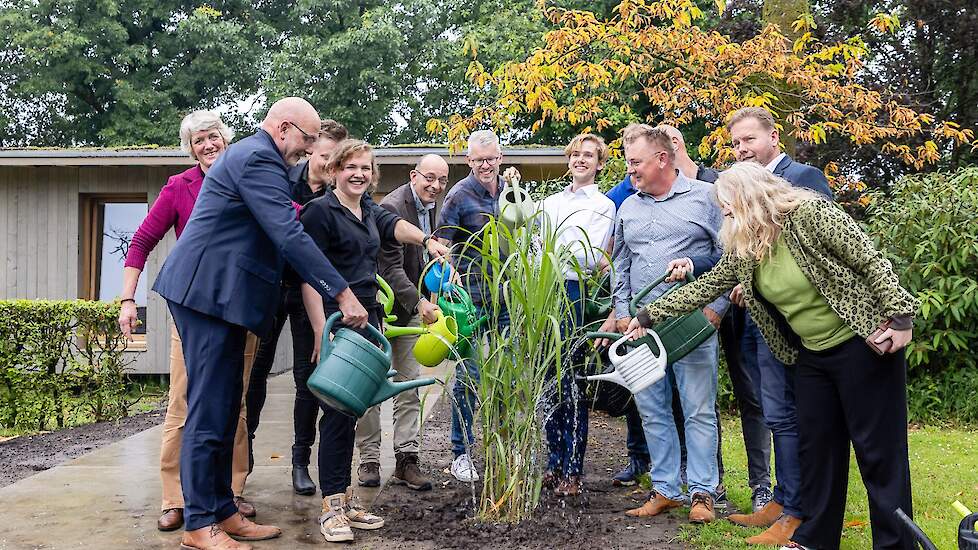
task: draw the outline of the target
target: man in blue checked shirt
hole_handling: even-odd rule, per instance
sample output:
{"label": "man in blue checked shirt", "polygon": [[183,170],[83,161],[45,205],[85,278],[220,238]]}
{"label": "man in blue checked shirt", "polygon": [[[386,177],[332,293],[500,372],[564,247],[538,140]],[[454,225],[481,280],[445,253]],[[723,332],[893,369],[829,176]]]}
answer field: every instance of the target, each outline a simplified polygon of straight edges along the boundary
{"label": "man in blue checked shirt", "polygon": [[[503,180],[500,176],[500,168],[503,156],[498,137],[490,129],[472,132],[468,140],[467,162],[472,171],[468,176],[451,187],[444,200],[437,224],[436,236],[446,245],[454,244],[455,266],[460,274],[463,286],[472,299],[477,311],[477,318],[483,316],[490,300],[482,273],[481,250],[481,231],[490,218],[499,216],[498,198],[503,188]],[[472,429],[473,411],[477,399],[476,388],[479,378],[478,362],[468,359],[457,363],[453,394],[459,409],[453,409],[451,438],[454,458],[450,471],[460,482],[477,481],[479,477],[466,448],[474,441]],[[508,315],[503,311],[496,324],[500,327],[508,326]]]}
{"label": "man in blue checked shirt", "polygon": [[[615,282],[614,301],[619,332],[625,332],[631,319],[628,306],[632,296],[665,272],[670,259],[714,255],[720,251],[719,231],[723,217],[712,196],[712,187],[705,182],[689,179],[677,170],[671,138],[665,130],[638,124],[625,135],[625,154],[628,173],[637,192],[623,201],[616,221],[614,251]],[[645,505],[625,513],[634,517],[650,517],[683,505],[678,431],[672,416],[672,388],[676,385],[682,404],[687,452],[687,478],[692,503],[688,519],[696,524],[714,521],[714,492],[719,482],[717,458],[718,433],[715,403],[717,388],[718,338],[714,335],[689,354],[669,367],[667,377],[635,395],[649,449],[654,449],[651,469],[652,493]],[[729,303],[724,296],[704,309],[704,314],[717,327]],[[654,300],[669,288],[664,285],[652,290],[646,301]]]}

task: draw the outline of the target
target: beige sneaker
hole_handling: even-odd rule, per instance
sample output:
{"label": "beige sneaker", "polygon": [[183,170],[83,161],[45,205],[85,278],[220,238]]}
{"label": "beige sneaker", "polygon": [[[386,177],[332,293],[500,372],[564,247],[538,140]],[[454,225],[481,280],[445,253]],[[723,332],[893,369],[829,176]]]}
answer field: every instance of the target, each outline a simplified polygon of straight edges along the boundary
{"label": "beige sneaker", "polygon": [[351,527],[364,530],[371,530],[378,529],[384,526],[384,520],[381,518],[367,511],[360,503],[358,499],[352,492],[352,487],[348,487],[345,496],[345,515]]}
{"label": "beige sneaker", "polygon": [[346,495],[340,492],[339,494],[331,495],[323,499],[323,513],[319,519],[320,527],[321,532],[327,542],[346,542],[354,540],[354,535],[351,529],[350,523],[345,512],[346,502]]}

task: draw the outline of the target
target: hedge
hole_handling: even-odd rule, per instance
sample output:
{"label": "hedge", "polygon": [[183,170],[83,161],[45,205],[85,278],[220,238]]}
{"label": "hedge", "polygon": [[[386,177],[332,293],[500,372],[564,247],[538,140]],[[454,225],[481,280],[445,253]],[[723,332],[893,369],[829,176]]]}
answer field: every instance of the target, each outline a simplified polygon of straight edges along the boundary
{"label": "hedge", "polygon": [[131,362],[124,354],[127,342],[117,327],[119,304],[88,301],[9,300],[0,302],[0,428],[31,431],[65,427],[80,420],[100,421],[120,418],[127,415],[132,402],[127,399],[126,373]]}

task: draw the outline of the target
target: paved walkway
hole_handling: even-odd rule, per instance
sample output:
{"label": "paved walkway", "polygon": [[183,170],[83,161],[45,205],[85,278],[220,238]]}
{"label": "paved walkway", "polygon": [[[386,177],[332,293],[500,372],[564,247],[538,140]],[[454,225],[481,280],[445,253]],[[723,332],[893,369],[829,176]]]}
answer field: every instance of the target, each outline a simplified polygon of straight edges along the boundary
{"label": "paved walkway", "polygon": [[[0,550],[41,549],[174,549],[179,547],[180,531],[162,534],[156,528],[160,502],[159,453],[161,426],[157,426],[94,452],[0,489]],[[292,408],[294,393],[293,377],[287,373],[269,379],[269,393],[255,445],[255,467],[244,494],[258,508],[258,522],[278,525],[284,529],[283,538],[275,546],[256,542],[258,546],[289,548],[302,544],[323,545],[315,520],[320,513],[321,501],[318,496],[302,497],[291,491]],[[383,407],[382,481],[386,482],[393,470],[391,404],[389,400]],[[442,385],[437,384],[421,389],[426,419],[442,392]],[[425,369],[423,375],[444,379],[451,363],[445,362],[439,369]],[[363,500],[371,502],[379,490],[360,491]],[[353,471],[355,480],[357,464],[355,455]]]}

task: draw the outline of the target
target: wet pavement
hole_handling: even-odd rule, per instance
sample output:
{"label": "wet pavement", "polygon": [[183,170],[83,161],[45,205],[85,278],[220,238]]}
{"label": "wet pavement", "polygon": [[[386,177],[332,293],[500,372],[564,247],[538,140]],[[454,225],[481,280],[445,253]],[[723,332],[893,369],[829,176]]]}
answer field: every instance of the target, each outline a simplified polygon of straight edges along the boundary
{"label": "wet pavement", "polygon": [[[41,549],[178,549],[181,531],[163,533],[155,529],[160,510],[159,452],[162,426],[156,426],[108,446],[0,489],[0,550]],[[282,539],[255,543],[255,548],[292,548],[309,545],[343,547],[324,543],[316,523],[321,507],[320,497],[294,495],[291,486],[292,405],[294,397],[293,379],[290,373],[269,379],[268,396],[255,442],[255,468],[248,480],[244,496],[258,508],[257,522],[281,526],[284,532]],[[391,400],[383,404],[382,421],[383,438],[381,463],[382,487],[393,471]],[[426,419],[442,392],[442,385],[436,384],[420,389]],[[443,380],[453,364],[445,361],[439,368],[423,370],[422,376],[432,376]],[[380,490],[357,488],[364,503],[371,503]],[[357,461],[355,452],[353,470],[355,484]],[[310,474],[317,480],[314,463]]]}

